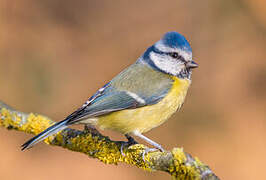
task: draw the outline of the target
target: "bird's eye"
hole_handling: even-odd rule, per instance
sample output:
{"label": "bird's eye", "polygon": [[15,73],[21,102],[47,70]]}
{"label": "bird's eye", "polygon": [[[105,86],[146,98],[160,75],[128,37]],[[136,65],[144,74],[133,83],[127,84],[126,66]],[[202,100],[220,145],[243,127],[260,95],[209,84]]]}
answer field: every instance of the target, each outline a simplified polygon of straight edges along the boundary
{"label": "bird's eye", "polygon": [[179,57],[179,54],[175,52],[173,52],[169,54],[170,56],[176,59]]}

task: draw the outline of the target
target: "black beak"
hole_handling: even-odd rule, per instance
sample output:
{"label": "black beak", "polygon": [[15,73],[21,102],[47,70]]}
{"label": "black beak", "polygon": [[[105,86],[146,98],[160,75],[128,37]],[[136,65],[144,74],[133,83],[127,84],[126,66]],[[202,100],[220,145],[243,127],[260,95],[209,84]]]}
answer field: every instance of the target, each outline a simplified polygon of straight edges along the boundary
{"label": "black beak", "polygon": [[190,69],[194,68],[197,68],[198,66],[198,64],[193,61],[190,61],[186,63],[186,68]]}

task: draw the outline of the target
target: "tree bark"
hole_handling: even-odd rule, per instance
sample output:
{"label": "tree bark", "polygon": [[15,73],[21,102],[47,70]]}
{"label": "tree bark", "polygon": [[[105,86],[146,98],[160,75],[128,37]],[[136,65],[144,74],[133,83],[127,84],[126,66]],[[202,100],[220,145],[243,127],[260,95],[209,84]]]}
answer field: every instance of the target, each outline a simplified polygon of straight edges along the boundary
{"label": "tree bark", "polygon": [[[121,154],[120,150],[122,142],[117,141],[112,141],[107,137],[100,134],[99,132],[89,128],[82,131],[68,128],[52,136],[49,137],[43,141],[48,144],[62,147],[74,151],[83,153],[93,158],[96,158],[107,164],[117,164],[121,162],[136,166],[148,171],[155,171],[157,170],[169,173],[173,179],[184,180],[196,179],[203,180],[217,180],[219,179],[211,170],[208,166],[201,162],[198,158],[194,158],[188,153],[184,152],[182,148],[175,148],[170,151],[162,152],[157,151],[155,152],[150,152],[145,155],[145,159],[144,161],[142,155],[146,146],[139,144],[124,148],[124,155]],[[0,126],[1,126],[9,130],[16,130],[36,135],[55,123],[55,122],[45,116],[33,113],[25,113],[17,111],[0,101]]]}

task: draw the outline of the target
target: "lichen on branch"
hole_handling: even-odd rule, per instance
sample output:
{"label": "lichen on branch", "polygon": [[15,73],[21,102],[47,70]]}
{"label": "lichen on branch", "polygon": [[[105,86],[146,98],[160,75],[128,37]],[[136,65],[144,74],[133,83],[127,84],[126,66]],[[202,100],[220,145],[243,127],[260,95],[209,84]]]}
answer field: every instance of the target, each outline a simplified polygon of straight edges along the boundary
{"label": "lichen on branch", "polygon": [[[184,180],[200,179],[209,180],[215,180],[219,179],[210,169],[208,166],[201,162],[198,158],[194,158],[189,154],[184,152],[182,148],[175,148],[171,151],[161,152],[157,151],[147,153],[144,161],[142,155],[146,147],[145,145],[139,144],[124,148],[124,155],[122,155],[120,151],[122,142],[117,141],[113,141],[97,132],[92,129],[86,129],[82,131],[68,128],[44,140],[44,142],[48,144],[62,147],[74,151],[83,153],[91,157],[96,158],[107,164],[117,164],[121,162],[136,166],[148,171],[155,171],[157,170],[169,173],[173,179]],[[36,135],[55,123],[54,121],[42,115],[31,113],[25,113],[17,111],[0,101],[0,126],[10,130],[16,130]]]}

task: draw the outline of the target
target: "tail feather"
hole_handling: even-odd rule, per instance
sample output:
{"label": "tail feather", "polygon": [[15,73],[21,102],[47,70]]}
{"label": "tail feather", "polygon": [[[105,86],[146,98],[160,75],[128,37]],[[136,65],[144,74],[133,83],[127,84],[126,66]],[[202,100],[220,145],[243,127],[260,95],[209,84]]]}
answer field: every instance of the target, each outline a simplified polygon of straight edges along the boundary
{"label": "tail feather", "polygon": [[68,120],[66,118],[66,120],[59,122],[48,128],[42,132],[26,142],[21,146],[21,150],[23,151],[23,150],[31,148],[33,146],[39,142],[52,135],[66,128],[67,128],[68,125],[67,124]]}

